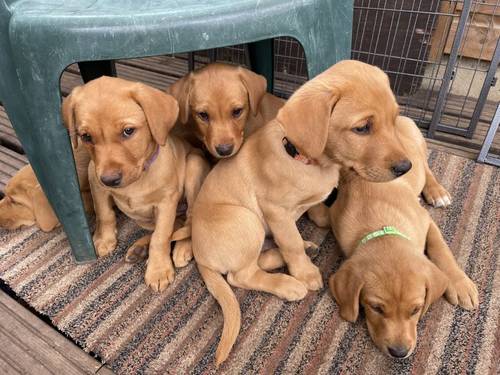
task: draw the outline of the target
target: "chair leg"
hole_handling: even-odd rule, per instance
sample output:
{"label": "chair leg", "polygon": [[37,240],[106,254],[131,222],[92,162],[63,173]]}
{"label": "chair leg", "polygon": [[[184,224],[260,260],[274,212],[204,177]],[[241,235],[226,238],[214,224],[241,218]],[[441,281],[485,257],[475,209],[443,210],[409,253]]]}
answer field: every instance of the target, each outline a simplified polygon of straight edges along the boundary
{"label": "chair leg", "polygon": [[251,66],[252,70],[259,74],[263,75],[267,81],[267,91],[271,93],[273,92],[274,82],[274,39],[267,39],[247,44],[248,48]]}
{"label": "chair leg", "polygon": [[339,61],[350,58],[352,33],[352,21],[353,5],[352,0],[333,2],[329,0],[323,0],[324,5],[318,5],[323,9],[322,13],[315,21],[307,31],[302,34],[297,35],[297,38],[304,48],[308,70],[309,79],[311,79]]}
{"label": "chair leg", "polygon": [[105,60],[101,61],[95,61],[79,62],[78,64],[82,78],[85,83],[102,76],[111,76],[116,77],[116,69],[114,61],[110,60]]}
{"label": "chair leg", "polygon": [[[16,133],[20,139],[41,186],[64,228],[72,249],[73,254],[77,263],[87,262],[96,259],[93,243],[81,198],[75,165],[67,132],[61,123],[60,112],[60,97],[58,87],[58,79],[36,81],[30,78],[27,86],[23,95],[20,90],[12,89],[6,108]],[[25,116],[28,108],[30,116]]]}

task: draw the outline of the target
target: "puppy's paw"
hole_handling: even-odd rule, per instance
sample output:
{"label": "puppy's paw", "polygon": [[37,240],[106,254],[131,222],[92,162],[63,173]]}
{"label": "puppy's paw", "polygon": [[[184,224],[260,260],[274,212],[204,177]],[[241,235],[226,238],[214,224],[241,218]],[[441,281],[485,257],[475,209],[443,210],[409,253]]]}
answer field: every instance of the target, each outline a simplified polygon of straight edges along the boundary
{"label": "puppy's paw", "polygon": [[432,185],[426,185],[422,193],[427,203],[431,205],[436,208],[449,206],[451,203],[451,196],[447,190],[443,186],[439,184]]}
{"label": "puppy's paw", "polygon": [[191,239],[185,239],[176,242],[174,248],[173,252],[173,256],[172,256],[175,267],[179,268],[184,267],[188,264],[193,257],[192,246]]}
{"label": "puppy's paw", "polygon": [[290,272],[294,277],[305,285],[307,289],[313,291],[321,289],[323,286],[323,281],[322,276],[318,267],[316,266],[307,258],[307,262],[303,262],[299,267],[294,267]]}
{"label": "puppy's paw", "polygon": [[156,292],[160,292],[164,290],[169,284],[173,282],[175,276],[175,272],[171,262],[165,262],[161,264],[157,262],[149,262],[148,262],[145,274],[145,281],[146,285]]}
{"label": "puppy's paw", "polygon": [[110,236],[104,236],[94,235],[93,242],[94,240],[94,245],[98,256],[101,257],[107,256],[109,254],[116,248],[117,242],[116,237]]}
{"label": "puppy's paw", "polygon": [[136,240],[128,249],[125,257],[125,261],[129,263],[134,263],[138,262],[147,258],[148,254],[149,245],[151,237],[152,236],[148,234]]}
{"label": "puppy's paw", "polygon": [[316,250],[320,247],[317,244],[311,241],[308,241],[304,240],[304,247],[306,250],[308,249]]}
{"label": "puppy's paw", "polygon": [[140,245],[133,244],[127,251],[125,258],[125,262],[130,263],[136,263],[143,260],[147,258],[148,252],[148,245]]}
{"label": "puppy's paw", "polygon": [[277,296],[288,301],[295,301],[303,299],[307,294],[308,290],[301,282],[294,278],[287,275],[283,276],[287,276],[285,282],[280,284],[276,293]]}
{"label": "puppy's paw", "polygon": [[467,310],[472,310],[478,307],[479,302],[478,291],[476,286],[474,283],[467,275],[463,274],[462,276],[458,277],[453,280],[451,280],[445,294],[446,297],[449,302],[454,305],[458,305]]}

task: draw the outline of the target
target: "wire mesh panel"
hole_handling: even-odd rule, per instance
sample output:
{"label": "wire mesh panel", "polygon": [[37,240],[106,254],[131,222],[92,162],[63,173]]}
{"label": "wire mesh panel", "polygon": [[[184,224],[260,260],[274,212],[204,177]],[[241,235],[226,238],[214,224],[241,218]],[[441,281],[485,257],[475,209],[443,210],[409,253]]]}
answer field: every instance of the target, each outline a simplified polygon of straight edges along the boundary
{"label": "wire mesh panel", "polygon": [[[481,145],[500,99],[500,90],[494,86],[497,67],[495,57],[495,47],[500,35],[500,0],[354,0],[352,40],[352,58],[380,67],[389,75],[391,86],[401,107],[401,113],[414,119],[422,129],[430,129],[430,136],[476,149]],[[275,69],[274,93],[282,97],[288,97],[307,80],[307,66],[303,49],[297,41],[291,38],[282,37],[274,39]],[[209,51],[196,52],[191,63],[192,67],[199,67],[211,61],[220,61],[249,66],[247,46],[241,45]],[[492,143],[492,150],[497,153],[500,149],[500,140]]]}

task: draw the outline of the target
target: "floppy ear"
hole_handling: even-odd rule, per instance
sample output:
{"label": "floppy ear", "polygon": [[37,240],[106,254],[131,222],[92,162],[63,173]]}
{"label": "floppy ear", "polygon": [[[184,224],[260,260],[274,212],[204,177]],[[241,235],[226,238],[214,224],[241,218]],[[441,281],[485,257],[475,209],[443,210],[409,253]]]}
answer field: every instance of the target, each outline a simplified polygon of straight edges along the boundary
{"label": "floppy ear", "polygon": [[137,83],[131,93],[133,98],[142,108],[145,114],[149,128],[156,143],[163,146],[166,142],[167,136],[169,132],[175,124],[179,111],[178,103],[174,97],[159,90],[143,84]]}
{"label": "floppy ear", "polygon": [[328,131],[330,119],[334,107],[340,96],[338,90],[322,88],[321,89],[313,88],[307,84],[297,91],[279,111],[276,118],[282,125],[286,133],[286,137],[301,151],[311,158],[317,158],[322,154],[325,148],[328,136]]}
{"label": "floppy ear", "polygon": [[63,101],[61,111],[64,125],[68,130],[70,135],[71,141],[73,148],[76,148],[78,144],[78,136],[76,130],[75,116],[74,111],[78,94],[81,89],[81,86],[76,86],[72,91]]}
{"label": "floppy ear", "polygon": [[448,286],[449,281],[445,274],[433,263],[429,260],[426,261],[427,264],[425,268],[426,282],[426,293],[424,305],[421,315],[422,316],[426,313],[431,304],[442,296]]}
{"label": "floppy ear", "polygon": [[190,73],[172,84],[169,88],[167,88],[166,92],[174,97],[178,101],[179,107],[179,118],[182,124],[186,124],[189,118],[189,106],[191,86],[193,78],[193,73]]}
{"label": "floppy ear", "polygon": [[364,282],[361,276],[355,268],[347,261],[335,274],[330,276],[329,281],[330,290],[336,301],[339,306],[340,314],[343,319],[351,322],[355,322],[359,313],[359,298]]}
{"label": "floppy ear", "polygon": [[58,219],[53,210],[41,187],[37,186],[36,188],[32,190],[32,205],[34,217],[37,224],[43,232],[48,232],[54,229],[59,223]]}
{"label": "floppy ear", "polygon": [[266,78],[251,71],[242,67],[238,67],[238,70],[240,78],[247,91],[248,95],[250,108],[254,117],[258,112],[260,102],[266,92],[267,87],[267,83]]}

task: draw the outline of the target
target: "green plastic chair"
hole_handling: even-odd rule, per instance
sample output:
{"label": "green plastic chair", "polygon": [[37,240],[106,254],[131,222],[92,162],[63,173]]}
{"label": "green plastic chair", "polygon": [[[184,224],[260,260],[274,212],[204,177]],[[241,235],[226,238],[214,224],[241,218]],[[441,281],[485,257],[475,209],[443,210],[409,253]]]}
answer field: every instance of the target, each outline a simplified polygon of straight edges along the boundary
{"label": "green plastic chair", "polygon": [[272,38],[282,36],[295,37],[304,47],[309,77],[313,77],[338,61],[350,57],[353,0],[239,0],[154,0],[150,1],[122,0],[0,0],[0,98],[41,184],[67,234],[76,262],[85,262],[95,259],[95,251],[80,196],[68,134],[62,123],[60,112],[61,99],[59,88],[60,75],[67,66],[76,62],[112,60],[178,53],[248,43],[253,69],[272,79]]}

